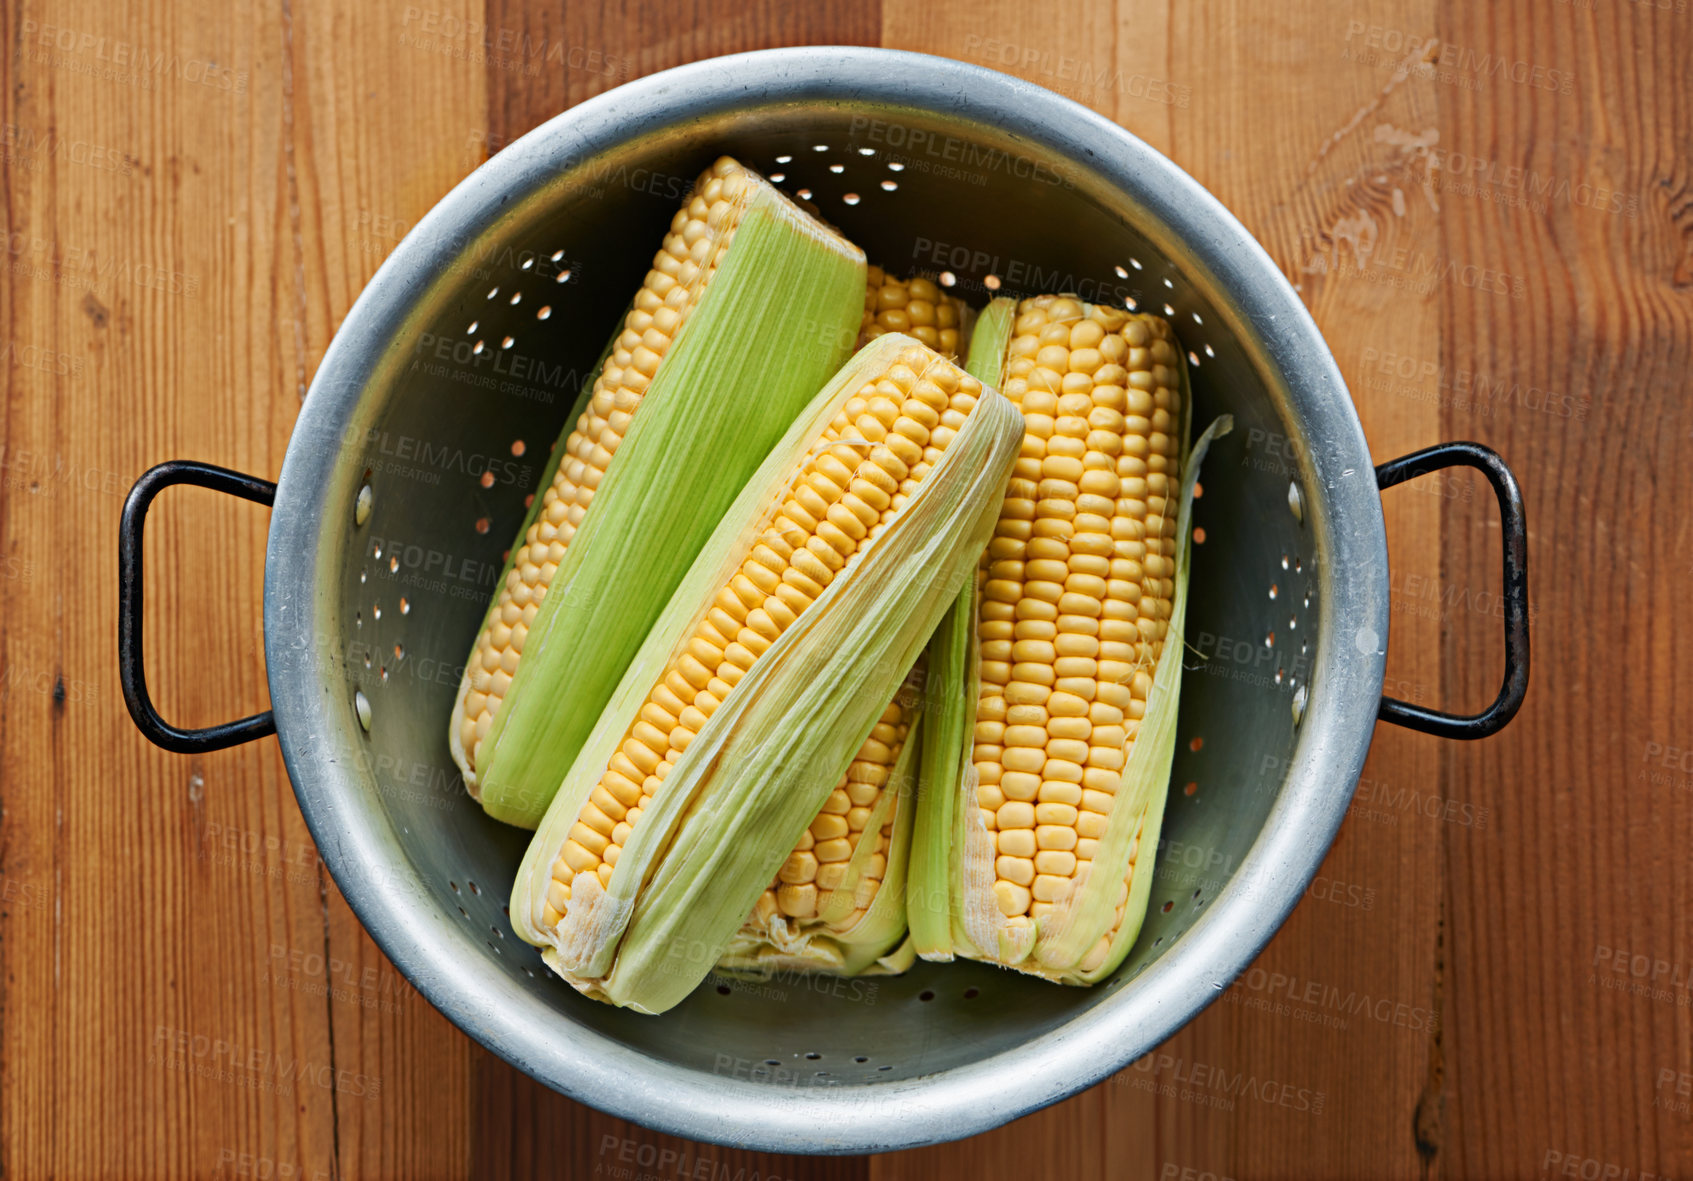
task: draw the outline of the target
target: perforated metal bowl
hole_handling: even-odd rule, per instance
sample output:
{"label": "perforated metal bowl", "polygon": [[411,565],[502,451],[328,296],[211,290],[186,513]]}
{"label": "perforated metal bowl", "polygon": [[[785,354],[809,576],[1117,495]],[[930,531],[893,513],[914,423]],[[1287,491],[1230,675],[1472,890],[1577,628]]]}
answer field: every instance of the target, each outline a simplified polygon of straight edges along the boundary
{"label": "perforated metal bowl", "polygon": [[[269,714],[201,732],[172,728],[151,709],[140,669],[141,526],[150,499],[171,482],[198,482],[274,504],[265,585],[266,653],[275,724],[302,810],[336,883],[378,943],[421,992],[472,1037],[546,1084],[609,1112],[683,1136],[782,1151],[871,1152],[967,1136],[1079,1091],[1154,1048],[1222,991],[1267,941],[1311,880],[1345,812],[1376,722],[1389,620],[1387,555],[1376,473],[1340,374],[1309,316],[1266,254],[1216,201],[1163,157],[1098,115],[1038,87],[956,62],[888,51],[832,48],[770,51],[708,61],[648,77],[580,105],[519,140],[464,181],[408,234],[352,308],[317,372],[276,485],[195,464],[163,465],[140,480],[125,509],[120,647],[127,698],[142,729],[173,749],[207,749],[270,732]],[[1149,916],[1134,952],[1110,982],[1072,990],[975,964],[929,965],[877,982],[787,978],[752,988],[712,978],[674,1012],[649,1018],[582,1000],[511,935],[504,905],[527,834],[489,820],[465,797],[446,747],[447,720],[462,661],[548,448],[691,177],[726,151],[811,201],[887,268],[930,273],[979,304],[987,294],[1061,289],[1170,316],[1189,358],[1198,424],[1231,412],[1237,425],[1207,459],[1199,505],[1180,745]],[[1446,734],[1489,733],[1515,712],[1528,675],[1521,498],[1493,453],[1462,443],[1383,468],[1382,484],[1456,461],[1485,469],[1505,510],[1509,675],[1499,703],[1466,721],[1388,702],[1383,715]]]}

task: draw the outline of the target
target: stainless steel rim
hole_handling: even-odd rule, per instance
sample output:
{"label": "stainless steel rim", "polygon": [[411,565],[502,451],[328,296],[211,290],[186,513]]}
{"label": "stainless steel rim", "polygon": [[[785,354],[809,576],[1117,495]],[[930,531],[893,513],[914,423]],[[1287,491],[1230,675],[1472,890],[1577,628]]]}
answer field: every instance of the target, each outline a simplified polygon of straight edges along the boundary
{"label": "stainless steel rim", "polygon": [[[715,59],[653,75],[581,104],[521,139],[470,176],[419,223],[357,299],[316,374],[281,473],[266,555],[266,654],[279,738],[303,812],[330,872],[367,930],[423,995],[475,1039],[542,1082],[593,1106],[676,1135],[773,1151],[852,1153],[890,1150],[975,1134],[1062,1099],[1105,1078],[1166,1039],[1216,997],[1254,958],[1302,896],[1340,826],[1371,740],[1383,674],[1388,618],[1387,552],[1381,509],[1365,440],[1337,367],[1309,315],[1272,261],[1231,214],[1176,166],[1115,124],[1051,92],[988,70],[925,55],[858,47],[769,50]],[[1288,782],[1246,861],[1203,918],[1131,985],[1055,1031],[968,1067],[869,1087],[779,1089],[659,1063],[591,1030],[563,1022],[512,982],[476,971],[479,950],[464,928],[448,922],[407,873],[392,869],[387,815],[346,788],[346,769],[361,753],[318,723],[334,692],[315,655],[326,601],[316,589],[339,525],[328,520],[328,474],[376,361],[368,342],[393,340],[406,321],[414,291],[452,260],[454,246],[494,222],[510,199],[638,130],[740,106],[796,99],[874,101],[923,107],[989,122],[1063,155],[1129,193],[1168,227],[1186,260],[1232,300],[1232,331],[1250,338],[1277,369],[1308,432],[1300,482],[1307,489],[1307,521],[1325,554],[1322,614],[1306,715]]]}

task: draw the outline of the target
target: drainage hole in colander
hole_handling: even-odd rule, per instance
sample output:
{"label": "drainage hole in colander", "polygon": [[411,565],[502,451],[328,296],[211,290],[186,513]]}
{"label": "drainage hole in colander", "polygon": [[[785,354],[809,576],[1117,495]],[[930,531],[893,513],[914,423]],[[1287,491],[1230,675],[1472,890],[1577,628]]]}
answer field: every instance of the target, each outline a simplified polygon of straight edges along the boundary
{"label": "drainage hole in colander", "polygon": [[1205,528],[1197,526],[1192,529],[1192,539],[1195,544],[1204,544],[1207,536]]}
{"label": "drainage hole in colander", "polygon": [[508,350],[514,345],[515,341],[514,337],[508,335],[504,337],[501,344],[501,349]]}
{"label": "drainage hole in colander", "polygon": [[1289,623],[1289,630],[1297,630],[1297,618],[1290,616]]}
{"label": "drainage hole in colander", "polygon": [[869,1060],[867,1056],[860,1055],[854,1057],[854,1062],[858,1064],[866,1064]]}
{"label": "drainage hole in colander", "polygon": [[896,182],[892,180],[884,180],[880,182],[880,187],[885,191],[892,192],[897,190],[898,186]]}
{"label": "drainage hole in colander", "polygon": [[1281,559],[1281,568],[1285,570],[1289,569],[1289,558],[1285,553]]}
{"label": "drainage hole in colander", "polygon": [[403,659],[404,653],[403,645],[397,642],[394,646],[393,652],[396,661]]}
{"label": "drainage hole in colander", "polygon": [[373,605],[372,609],[373,615],[373,619],[380,620],[381,616],[381,608],[379,603]]}
{"label": "drainage hole in colander", "polygon": [[905,166],[902,162],[892,161],[887,164],[890,171],[899,172],[904,170]]}
{"label": "drainage hole in colander", "polygon": [[1132,312],[1138,310],[1138,301],[1132,296],[1126,296],[1124,300],[1125,307]]}
{"label": "drainage hole in colander", "polygon": [[367,572],[361,569],[359,580],[362,586],[367,582]]}
{"label": "drainage hole in colander", "polygon": [[536,316],[538,320],[544,321],[550,318],[552,310],[550,305],[545,305],[537,310]]}
{"label": "drainage hole in colander", "polygon": [[957,279],[955,273],[948,271],[942,271],[939,277],[939,281],[941,286],[950,288],[956,285]]}
{"label": "drainage hole in colander", "polygon": [[1113,268],[1118,278],[1123,279],[1128,279],[1129,277],[1128,271],[1122,265],[1115,265]]}
{"label": "drainage hole in colander", "polygon": [[1204,488],[1202,482],[1196,480],[1194,485],[1193,494],[1193,499],[1202,499],[1204,495]]}
{"label": "drainage hole in colander", "polygon": [[1203,748],[1204,740],[1202,736],[1195,736],[1190,740],[1189,747],[1190,751],[1194,752],[1198,752]]}
{"label": "drainage hole in colander", "polygon": [[828,145],[820,143],[813,146],[813,150],[820,153],[828,151]]}
{"label": "drainage hole in colander", "polygon": [[784,155],[776,157],[776,162],[780,164],[786,164],[792,161],[792,155]]}
{"label": "drainage hole in colander", "polygon": [[495,954],[499,955],[503,954],[501,948],[489,941],[487,945]]}
{"label": "drainage hole in colander", "polygon": [[1201,363],[1199,357],[1190,349],[1187,354],[1187,355],[1191,365],[1195,367],[1199,367]]}
{"label": "drainage hole in colander", "polygon": [[778,172],[774,172],[769,175],[769,179],[774,183],[780,184],[786,180],[786,174]]}
{"label": "drainage hole in colander", "polygon": [[1161,909],[1161,913],[1169,913],[1173,908],[1174,904],[1173,900],[1167,900],[1163,905]]}
{"label": "drainage hole in colander", "polygon": [[918,999],[922,1002],[928,1002],[934,1000],[935,994],[932,990],[926,990],[920,993]]}
{"label": "drainage hole in colander", "polygon": [[860,147],[858,150],[859,154],[863,156],[870,157],[875,155],[875,149],[867,147]]}
{"label": "drainage hole in colander", "polygon": [[893,1069],[891,1064],[885,1064],[878,1067],[878,1072],[887,1072]]}
{"label": "drainage hole in colander", "polygon": [[[1278,589],[1277,584],[1273,583],[1269,586],[1268,595],[1269,599],[1273,601],[1278,597]],[[1284,569],[1285,567],[1285,558],[1284,560]]]}
{"label": "drainage hole in colander", "polygon": [[526,445],[523,439],[518,439],[513,441],[510,448],[511,454],[515,457],[519,457],[523,456],[526,450]]}
{"label": "drainage hole in colander", "polygon": [[838,174],[844,173],[845,167],[843,164],[833,164],[829,166],[829,170],[831,173]]}
{"label": "drainage hole in colander", "polygon": [[821,1059],[821,1054],[812,1050],[811,1052],[806,1052],[804,1056],[807,1060],[815,1061]]}
{"label": "drainage hole in colander", "polygon": [[1203,325],[1203,320],[1199,313],[1195,312],[1190,314],[1195,324]]}
{"label": "drainage hole in colander", "polygon": [[468,920],[469,918],[467,911],[461,906],[457,908],[462,917]]}
{"label": "drainage hole in colander", "polygon": [[570,279],[572,272],[570,268],[563,268],[555,278],[555,282],[559,284],[564,284]]}
{"label": "drainage hole in colander", "polygon": [[843,195],[842,199],[845,204],[850,205],[857,205],[861,199],[857,193],[850,192]]}
{"label": "drainage hole in colander", "polygon": [[[1173,281],[1167,277],[1162,280],[1167,289],[1173,289]],[[1174,314],[1172,311],[1170,314]]]}
{"label": "drainage hole in colander", "polygon": [[1138,259],[1131,257],[1129,261],[1131,266],[1136,270],[1141,270],[1144,268]]}
{"label": "drainage hole in colander", "polygon": [[984,287],[991,291],[996,291],[1000,289],[1001,285],[1001,279],[995,274],[990,274],[984,277],[983,282]]}
{"label": "drainage hole in colander", "polygon": [[481,517],[476,520],[474,524],[475,531],[479,534],[487,534],[491,527],[491,522],[489,518],[485,517]]}
{"label": "drainage hole in colander", "polygon": [[509,301],[510,305],[515,306],[521,302],[522,294],[521,292],[514,292]]}
{"label": "drainage hole in colander", "polygon": [[724,984],[720,984],[715,987],[718,994],[726,996],[731,994],[731,990],[729,986]]}
{"label": "drainage hole in colander", "polygon": [[460,892],[459,887],[456,882],[450,880],[449,885],[452,891],[456,894]]}
{"label": "drainage hole in colander", "polygon": [[1207,343],[1203,347],[1206,355],[1211,358],[1215,358],[1215,352],[1211,345]]}
{"label": "drainage hole in colander", "polygon": [[477,884],[472,881],[467,880],[467,885],[473,895],[480,895],[480,890]]}
{"label": "drainage hole in colander", "polygon": [[1197,781],[1190,781],[1184,785],[1183,791],[1185,796],[1191,797],[1197,792],[1198,786]]}
{"label": "drainage hole in colander", "polygon": [[765,1065],[772,1066],[778,1066],[782,1064],[777,1059],[765,1059]]}
{"label": "drainage hole in colander", "polygon": [[400,609],[402,615],[409,615],[410,607],[409,601],[406,597],[402,596],[399,603]]}
{"label": "drainage hole in colander", "polygon": [[804,200],[810,200],[812,193],[808,188],[802,188],[797,190],[795,194]]}
{"label": "drainage hole in colander", "polygon": [[492,925],[490,929],[497,938],[503,941],[504,937],[503,933],[497,925]]}
{"label": "drainage hole in colander", "polygon": [[1172,305],[1166,302],[1163,306],[1164,313],[1168,317],[1174,317],[1175,313]]}
{"label": "drainage hole in colander", "polygon": [[473,355],[480,355],[485,351],[486,347],[484,340],[478,339],[474,344],[472,349]]}
{"label": "drainage hole in colander", "polygon": [[397,574],[400,565],[398,556],[397,554],[390,557],[389,568],[391,574]]}
{"label": "drainage hole in colander", "polygon": [[379,667],[379,677],[381,682],[385,684],[388,678],[388,672],[385,665]]}
{"label": "drainage hole in colander", "polygon": [[1274,676],[1274,680],[1275,684],[1280,685],[1284,678],[1284,670],[1278,669]]}
{"label": "drainage hole in colander", "polygon": [[528,270],[532,268],[534,259],[532,257],[523,259],[521,265],[521,269]]}
{"label": "drainage hole in colander", "polygon": [[487,299],[490,300],[496,298],[499,293],[499,288],[495,285],[487,294]]}
{"label": "drainage hole in colander", "polygon": [[494,477],[491,470],[485,470],[479,478],[479,483],[484,489],[493,487]]}
{"label": "drainage hole in colander", "polygon": [[1273,648],[1275,641],[1275,633],[1272,629],[1267,635],[1265,639],[1265,648]]}
{"label": "drainage hole in colander", "polygon": [[962,997],[967,1000],[974,999],[979,995],[979,990],[973,986],[965,990]]}
{"label": "drainage hole in colander", "polygon": [[466,330],[466,335],[473,336],[477,331],[479,327],[479,320],[475,320],[470,323]]}

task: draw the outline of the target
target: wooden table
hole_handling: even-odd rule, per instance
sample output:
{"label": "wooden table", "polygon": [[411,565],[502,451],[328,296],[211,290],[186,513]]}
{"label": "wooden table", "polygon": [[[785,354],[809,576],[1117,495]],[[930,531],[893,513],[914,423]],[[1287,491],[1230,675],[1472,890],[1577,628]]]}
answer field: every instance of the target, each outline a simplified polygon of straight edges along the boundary
{"label": "wooden table", "polygon": [[[1156,1178],[1402,1176],[1647,1178],[1693,1172],[1693,639],[1682,635],[1693,568],[1693,389],[1693,17],[1687,0],[1372,0],[1367,4],[835,3],[390,3],[24,0],[6,5],[0,484],[0,1164],[6,1177],[363,1177]],[[273,740],[198,758],[152,749],[127,719],[115,671],[116,529],[122,493],[153,462],[188,456],[274,476],[312,372],[350,304],[400,234],[489,153],[569,105],[636,76],[714,54],[800,43],[885,44],[996,66],[1078,98],[1168,153],[1237,213],[1301,290],[1344,369],[1378,460],[1447,438],[1477,439],[1503,452],[1524,482],[1531,531],[1536,677],[1524,712],[1501,737],[1459,746],[1384,726],[1320,882],[1246,977],[1139,1069],[1044,1112],[966,1143],[871,1159],[775,1158],[673,1142],[548,1093],[477,1048],[406,986],[359,926],[316,859]],[[148,665],[166,716],[204,725],[265,707],[259,664],[264,510],[199,491],[162,500],[152,532]],[[1479,706],[1499,676],[1498,522],[1484,485],[1463,475],[1386,496],[1395,585],[1390,690],[1423,702]],[[185,1072],[171,1046],[197,1036],[315,1066],[290,1089],[256,1070]],[[1202,1065],[1279,1080],[1319,1101],[1180,1095]],[[1341,1020],[1323,1020],[1326,990],[1373,999]]]}

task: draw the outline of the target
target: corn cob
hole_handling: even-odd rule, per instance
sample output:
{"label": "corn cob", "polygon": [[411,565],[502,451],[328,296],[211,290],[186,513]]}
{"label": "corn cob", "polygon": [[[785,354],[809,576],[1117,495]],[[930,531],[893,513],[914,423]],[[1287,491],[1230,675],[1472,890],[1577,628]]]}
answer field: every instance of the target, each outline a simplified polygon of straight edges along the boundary
{"label": "corn cob", "polygon": [[825,387],[733,503],[639,651],[560,788],[519,869],[510,908],[514,926],[568,982],[592,997],[654,1013],[674,1005],[710,970],[851,763],[984,546],[1023,427],[1007,399],[908,337],[890,334],[869,344]]}
{"label": "corn cob", "polygon": [[1132,946],[1143,918],[1174,744],[1187,559],[1187,506],[1199,453],[1182,463],[1189,411],[1182,360],[1166,322],[1060,296],[995,301],[978,321],[969,366],[980,379],[1000,382],[1029,427],[978,577],[938,630],[928,653],[932,671],[964,691],[931,693],[910,888],[911,929],[918,954],[930,959],[978,958],[1070,983],[1092,983],[1112,971]]}
{"label": "corn cob", "polygon": [[731,972],[820,971],[843,975],[904,970],[915,959],[903,937],[906,930],[904,883],[911,828],[919,718],[916,696],[921,682],[921,665],[900,688],[824,804],[764,892],[717,966]]}
{"label": "corn cob", "polygon": [[970,311],[962,301],[946,294],[933,281],[920,277],[905,281],[895,278],[877,266],[869,266],[864,308],[859,335],[859,345],[886,333],[899,332],[912,336],[950,360],[962,358]]}
{"label": "corn cob", "polygon": [[[903,877],[911,823],[912,701],[921,670],[914,670],[829,798],[764,893],[719,966],[731,972],[810,970],[852,975],[864,971],[901,970],[911,962],[907,950],[884,957],[904,933]],[[868,273],[859,346],[890,332],[905,332],[953,362],[959,360],[969,321],[968,307],[925,278],[901,280],[872,265]]]}
{"label": "corn cob", "polygon": [[560,441],[469,658],[450,724],[449,743],[472,794],[498,819],[533,828],[642,639],[734,495],[828,376],[844,361],[861,309],[865,270],[862,252],[789,201],[760,177],[725,156],[703,175],[676,216],[574,422]]}

